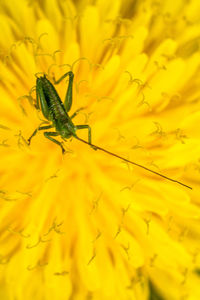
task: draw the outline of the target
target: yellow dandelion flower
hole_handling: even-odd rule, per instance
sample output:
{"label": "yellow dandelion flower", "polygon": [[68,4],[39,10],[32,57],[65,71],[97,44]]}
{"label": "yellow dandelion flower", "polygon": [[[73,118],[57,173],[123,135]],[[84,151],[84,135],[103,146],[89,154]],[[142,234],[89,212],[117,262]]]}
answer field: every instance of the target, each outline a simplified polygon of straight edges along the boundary
{"label": "yellow dandelion flower", "polygon": [[[200,299],[200,257],[199,253],[200,223],[199,197],[200,143],[200,51],[199,46],[200,18],[200,1],[111,0],[85,1],[55,0],[11,1],[1,0],[0,5],[0,92],[1,96],[0,145],[1,166],[0,191],[0,283],[0,298],[20,300],[115,299],[133,300],[164,299],[169,300]],[[42,72],[51,80],[54,74],[57,79],[70,70],[74,71],[73,102],[70,115],[78,109],[78,114],[73,120],[75,124],[89,124],[92,129],[92,141],[97,145],[191,186],[191,190],[91,148],[76,139],[67,140],[64,144],[66,154],[62,155],[60,147],[44,137],[42,131],[35,134],[29,147],[27,141],[31,134],[44,120],[44,116],[35,109],[35,74]],[[55,87],[63,101],[68,83],[65,79]],[[78,135],[87,141],[87,133],[82,130]]]}

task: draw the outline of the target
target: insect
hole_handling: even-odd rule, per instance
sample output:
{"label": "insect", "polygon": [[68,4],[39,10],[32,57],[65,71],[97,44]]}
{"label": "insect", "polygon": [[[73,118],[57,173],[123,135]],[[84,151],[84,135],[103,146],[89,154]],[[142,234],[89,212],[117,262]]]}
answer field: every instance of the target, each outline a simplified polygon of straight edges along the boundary
{"label": "insect", "polygon": [[[32,138],[40,131],[54,128],[56,130],[52,132],[46,131],[44,132],[44,136],[61,147],[62,152],[64,155],[65,151],[63,143],[55,139],[56,136],[60,136],[64,141],[68,138],[73,137],[82,142],[90,146],[95,150],[99,150],[104,152],[119,159],[134,165],[163,178],[181,185],[186,187],[192,189],[191,187],[181,182],[166,176],[162,174],[152,170],[144,166],[120,156],[105,149],[99,146],[92,144],[91,135],[91,127],[88,125],[74,125],[73,119],[77,114],[80,109],[76,111],[70,116],[68,114],[71,108],[72,102],[72,96],[74,73],[70,71],[61,76],[57,81],[53,77],[54,84],[59,84],[64,78],[69,77],[69,81],[64,103],[61,100],[53,84],[49,80],[44,73],[44,75],[40,77],[37,77],[36,84],[36,108],[41,110],[43,115],[48,121],[49,125],[45,126],[39,126],[28,139],[28,144],[30,145]],[[88,141],[84,140],[77,135],[77,131],[83,129],[88,130]]]}

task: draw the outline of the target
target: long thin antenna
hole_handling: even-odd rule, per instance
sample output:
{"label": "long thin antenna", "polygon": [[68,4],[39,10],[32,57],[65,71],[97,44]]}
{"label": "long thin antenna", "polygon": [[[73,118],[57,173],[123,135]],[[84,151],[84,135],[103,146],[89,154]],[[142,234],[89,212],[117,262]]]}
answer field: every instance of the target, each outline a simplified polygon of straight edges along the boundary
{"label": "long thin antenna", "polygon": [[166,176],[162,174],[152,170],[144,166],[129,160],[116,154],[109,151],[105,149],[90,143],[82,139],[77,136],[76,137],[77,139],[86,144],[95,148],[95,150],[99,150],[104,152],[108,154],[118,158],[124,161],[139,167],[145,169],[145,170],[157,175],[158,176],[181,185],[192,190],[192,187],[189,186],[181,182]]}

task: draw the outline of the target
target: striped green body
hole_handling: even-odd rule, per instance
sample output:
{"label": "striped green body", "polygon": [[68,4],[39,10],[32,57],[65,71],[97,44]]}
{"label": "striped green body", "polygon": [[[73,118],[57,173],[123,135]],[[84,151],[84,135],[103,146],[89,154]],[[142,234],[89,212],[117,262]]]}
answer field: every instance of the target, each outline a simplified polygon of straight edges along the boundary
{"label": "striped green body", "polygon": [[64,138],[68,138],[71,136],[76,136],[76,127],[73,123],[66,110],[64,105],[61,100],[55,88],[51,82],[45,77],[47,76],[42,76],[44,77],[37,78],[36,87],[37,91],[37,106],[39,106],[45,118],[53,123],[53,127],[55,127],[56,131],[60,135]]}

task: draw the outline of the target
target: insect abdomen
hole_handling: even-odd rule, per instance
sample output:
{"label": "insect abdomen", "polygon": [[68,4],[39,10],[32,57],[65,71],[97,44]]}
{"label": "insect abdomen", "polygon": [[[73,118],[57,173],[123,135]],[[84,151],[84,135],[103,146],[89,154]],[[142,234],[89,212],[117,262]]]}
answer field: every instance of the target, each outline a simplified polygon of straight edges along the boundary
{"label": "insect abdomen", "polygon": [[59,118],[60,119],[66,119],[66,112],[63,104],[57,92],[54,87],[48,79],[45,76],[43,77],[38,78],[38,81],[41,81],[41,84],[46,102],[49,109],[49,118],[52,120],[50,121],[54,121]]}

